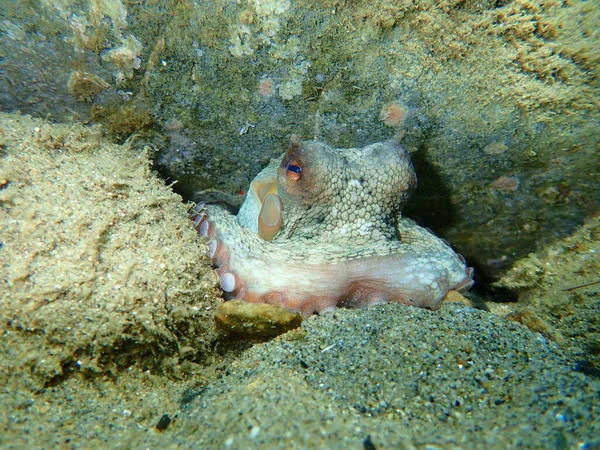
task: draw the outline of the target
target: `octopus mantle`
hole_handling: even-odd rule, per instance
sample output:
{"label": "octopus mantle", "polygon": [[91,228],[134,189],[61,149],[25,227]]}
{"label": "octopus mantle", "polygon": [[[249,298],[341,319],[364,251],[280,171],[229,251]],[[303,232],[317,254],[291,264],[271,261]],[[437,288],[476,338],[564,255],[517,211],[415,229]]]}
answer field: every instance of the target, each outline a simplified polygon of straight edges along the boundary
{"label": "octopus mantle", "polygon": [[393,140],[354,149],[334,149],[318,141],[299,141],[294,135],[289,149],[278,159],[274,160],[251,182],[247,197],[236,217],[220,206],[199,204],[192,216],[195,228],[209,241],[209,253],[226,296],[250,302],[274,304],[305,315],[332,310],[338,306],[361,307],[393,301],[437,310],[449,290],[465,291],[473,284],[472,269],[466,267],[464,258],[453,251],[447,243],[413,221],[401,216],[401,210],[416,186],[416,176],[407,151]]}

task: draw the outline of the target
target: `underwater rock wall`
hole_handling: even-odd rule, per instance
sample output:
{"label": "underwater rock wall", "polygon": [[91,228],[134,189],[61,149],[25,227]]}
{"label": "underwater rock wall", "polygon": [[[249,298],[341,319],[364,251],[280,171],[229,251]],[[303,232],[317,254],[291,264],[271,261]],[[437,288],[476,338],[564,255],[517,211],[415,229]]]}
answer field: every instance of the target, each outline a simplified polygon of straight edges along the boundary
{"label": "underwater rock wall", "polygon": [[156,147],[156,167],[189,199],[223,200],[239,205],[250,180],[270,158],[281,153],[291,132],[306,138],[315,137],[337,147],[363,145],[399,135],[412,154],[420,184],[406,211],[447,239],[485,275],[495,277],[517,259],[554,238],[565,235],[598,210],[600,191],[598,184],[599,62],[598,46],[600,13],[587,1],[554,2],[522,0],[507,2],[444,1],[366,2],[324,1],[173,2],[157,1],[129,4],[116,0],[13,3],[2,12],[0,99],[3,109],[32,113],[62,121],[102,122],[118,140],[140,132],[142,140]]}

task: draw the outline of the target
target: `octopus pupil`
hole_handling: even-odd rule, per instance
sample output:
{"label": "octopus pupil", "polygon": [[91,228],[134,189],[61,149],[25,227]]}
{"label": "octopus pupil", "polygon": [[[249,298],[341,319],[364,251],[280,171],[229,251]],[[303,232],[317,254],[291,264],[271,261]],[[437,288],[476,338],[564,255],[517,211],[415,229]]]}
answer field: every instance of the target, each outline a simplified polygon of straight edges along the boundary
{"label": "octopus pupil", "polygon": [[291,164],[288,164],[286,169],[297,174],[299,174],[302,172],[302,168],[300,166],[293,164],[289,163]]}

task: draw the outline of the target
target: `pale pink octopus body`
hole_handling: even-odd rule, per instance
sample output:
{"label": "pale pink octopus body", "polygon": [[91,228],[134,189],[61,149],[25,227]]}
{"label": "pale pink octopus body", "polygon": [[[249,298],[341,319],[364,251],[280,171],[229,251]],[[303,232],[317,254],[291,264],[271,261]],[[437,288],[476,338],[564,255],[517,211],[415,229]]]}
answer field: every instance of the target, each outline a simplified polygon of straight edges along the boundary
{"label": "pale pink octopus body", "polygon": [[217,205],[198,205],[192,217],[196,230],[209,241],[209,251],[225,296],[251,302],[278,305],[306,316],[332,310],[339,306],[361,307],[393,301],[437,310],[450,289],[462,292],[471,287],[473,270],[466,266],[464,258],[453,251],[447,243],[413,221],[402,216],[401,211],[416,185],[416,177],[408,152],[395,140],[352,149],[335,149],[317,141],[300,141],[294,135],[288,150],[279,158],[271,162],[252,182],[245,201],[236,216]]}

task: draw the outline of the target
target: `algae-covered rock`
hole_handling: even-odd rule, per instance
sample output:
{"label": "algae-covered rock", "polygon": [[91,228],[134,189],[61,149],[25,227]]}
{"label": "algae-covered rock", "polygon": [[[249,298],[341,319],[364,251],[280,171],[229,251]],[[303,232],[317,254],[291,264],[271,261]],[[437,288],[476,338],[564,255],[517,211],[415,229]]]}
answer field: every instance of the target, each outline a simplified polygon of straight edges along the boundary
{"label": "algae-covered rock", "polygon": [[[181,198],[152,173],[147,153],[108,143],[98,127],[53,125],[27,117],[0,113],[0,268],[2,275],[0,282],[0,384],[12,391],[27,395],[75,374],[103,374],[137,365],[160,371],[164,361],[177,355],[202,361],[211,356],[210,343],[214,338],[211,308],[216,307],[214,279],[205,256],[205,246],[191,226]],[[189,348],[187,354],[180,353],[182,348]]]}
{"label": "algae-covered rock", "polygon": [[495,284],[496,287],[513,290],[519,294],[518,303],[498,306],[490,304],[495,312],[507,314],[508,318],[523,323],[558,343],[582,364],[589,364],[596,372],[600,370],[600,218],[597,216],[592,218],[572,235],[522,259]]}
{"label": "algae-covered rock", "polygon": [[223,330],[229,333],[240,334],[250,336],[276,336],[296,328],[300,326],[303,320],[302,314],[298,313],[293,313],[280,306],[272,305],[264,303],[251,303],[238,300],[229,300],[220,305],[215,314],[215,320],[218,326]]}

